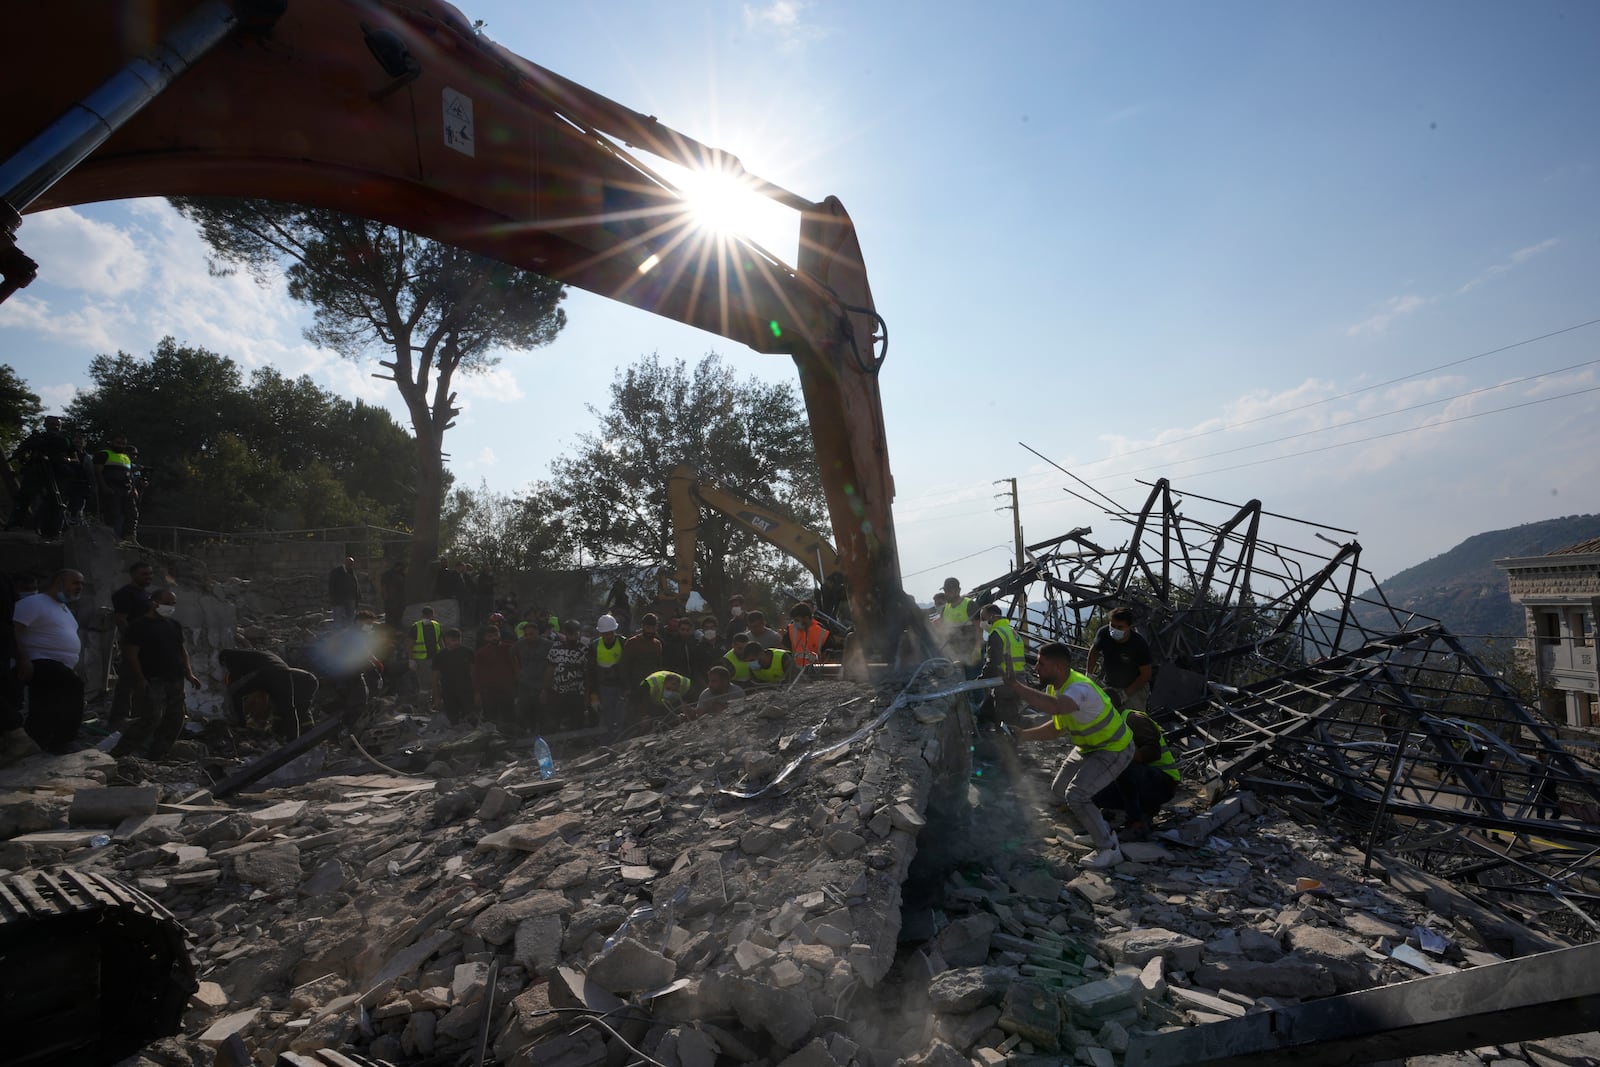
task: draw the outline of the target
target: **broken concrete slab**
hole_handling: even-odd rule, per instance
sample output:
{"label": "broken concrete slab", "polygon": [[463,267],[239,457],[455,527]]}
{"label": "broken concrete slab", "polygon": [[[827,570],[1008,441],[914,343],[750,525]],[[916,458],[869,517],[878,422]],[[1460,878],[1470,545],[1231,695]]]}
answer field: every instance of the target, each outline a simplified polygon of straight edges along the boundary
{"label": "broken concrete slab", "polygon": [[160,798],[160,788],[152,786],[116,786],[81,790],[74,793],[68,813],[69,822],[75,826],[117,826],[131,817],[155,815]]}
{"label": "broken concrete slab", "polygon": [[937,975],[929,986],[928,994],[931,1008],[940,1013],[960,1014],[969,1013],[989,1004],[999,1004],[1016,977],[1016,972],[1010,968],[985,966],[952,969]]}
{"label": "broken concrete slab", "polygon": [[672,981],[676,974],[676,962],[632,938],[622,938],[614,947],[591,962],[588,973],[589,979],[612,993],[642,993],[662,988]]}
{"label": "broken concrete slab", "polygon": [[264,844],[233,855],[233,868],[235,876],[242,882],[270,889],[280,889],[297,886],[301,877],[300,854],[298,846],[288,840]]}
{"label": "broken concrete slab", "polygon": [[1170,969],[1191,971],[1199,966],[1203,943],[1195,938],[1158,927],[1114,933],[1099,942],[1102,955],[1110,962],[1127,964],[1140,967],[1156,956],[1163,957]]}

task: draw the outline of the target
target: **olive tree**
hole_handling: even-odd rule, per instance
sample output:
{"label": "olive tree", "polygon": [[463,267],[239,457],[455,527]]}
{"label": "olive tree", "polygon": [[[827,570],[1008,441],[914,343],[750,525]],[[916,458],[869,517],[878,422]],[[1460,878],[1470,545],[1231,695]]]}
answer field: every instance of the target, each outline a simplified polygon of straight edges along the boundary
{"label": "olive tree", "polygon": [[281,270],[290,297],[312,308],[314,318],[306,339],[358,362],[380,355],[381,376],[394,383],[408,412],[417,455],[416,499],[409,571],[412,597],[422,597],[438,551],[445,485],[442,451],[444,437],[458,414],[453,376],[486,370],[498,363],[498,350],[522,351],[550,343],[564,326],[563,287],[556,281],[380,223],[329,210],[265,201],[174,197],[173,205],[196,225],[224,271],[243,265],[265,283]]}

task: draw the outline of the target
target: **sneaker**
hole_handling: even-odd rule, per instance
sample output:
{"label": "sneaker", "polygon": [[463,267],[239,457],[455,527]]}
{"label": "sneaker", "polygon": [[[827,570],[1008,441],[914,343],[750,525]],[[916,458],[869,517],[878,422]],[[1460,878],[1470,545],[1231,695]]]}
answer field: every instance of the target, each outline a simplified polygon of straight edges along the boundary
{"label": "sneaker", "polygon": [[1107,869],[1123,862],[1125,857],[1118,847],[1110,849],[1096,850],[1090,853],[1080,862],[1080,866],[1087,869]]}
{"label": "sneaker", "polygon": [[1080,866],[1089,869],[1105,869],[1116,865],[1124,861],[1117,836],[1112,833],[1107,847],[1093,851],[1080,861]]}

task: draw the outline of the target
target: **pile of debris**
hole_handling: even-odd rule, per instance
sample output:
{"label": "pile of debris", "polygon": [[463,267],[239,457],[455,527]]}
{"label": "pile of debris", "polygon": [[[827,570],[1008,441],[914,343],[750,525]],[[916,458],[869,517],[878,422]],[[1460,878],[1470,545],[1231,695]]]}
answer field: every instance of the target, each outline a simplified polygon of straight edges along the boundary
{"label": "pile of debris", "polygon": [[[133,769],[93,750],[0,768],[0,869],[70,866],[112,874],[152,895],[188,927],[200,981],[181,1036],[149,1047],[137,1064],[207,1064],[231,1040],[261,1064],[280,1052],[340,1048],[394,1062],[597,1065],[616,1055],[685,1067],[732,1063],[793,1065],[1150,1063],[1139,1044],[1206,1023],[1288,1010],[1299,1002],[1487,964],[1565,943],[1484,908],[1418,871],[1393,864],[1361,875],[1361,854],[1241,792],[1209,807],[1189,793],[1152,842],[1123,844],[1128,860],[1110,872],[1078,872],[1082,852],[1043,794],[1055,749],[1033,745],[1006,772],[972,765],[960,697],[897,707],[894,691],[827,681],[753,696],[734,712],[571,756],[557,744],[557,776],[545,780],[530,758],[498,763],[470,744],[418,774],[335,774],[221,802],[194,796],[191,768],[163,764],[161,779],[123,786]],[[1477,1050],[1429,1063],[1574,1063],[1600,1052],[1600,1042],[1566,1038]]]}

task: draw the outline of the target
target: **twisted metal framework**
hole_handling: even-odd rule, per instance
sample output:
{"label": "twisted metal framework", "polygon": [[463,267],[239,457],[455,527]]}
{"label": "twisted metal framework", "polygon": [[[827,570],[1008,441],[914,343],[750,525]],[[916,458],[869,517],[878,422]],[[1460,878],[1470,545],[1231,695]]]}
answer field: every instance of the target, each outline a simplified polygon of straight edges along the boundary
{"label": "twisted metal framework", "polygon": [[970,591],[978,602],[1012,600],[1012,615],[1034,643],[1058,639],[1083,649],[1111,607],[1133,606],[1158,668],[1149,704],[1191,777],[1277,793],[1315,820],[1337,819],[1364,841],[1369,857],[1378,848],[1484,895],[1499,907],[1594,936],[1600,932],[1600,777],[1573,758],[1547,723],[1439,621],[1391,605],[1361,561],[1354,533],[1267,512],[1257,500],[1241,506],[1178,491],[1161,479],[1138,512],[1106,511],[1113,520],[1132,528],[1125,544],[1110,549],[1090,539],[1088,527],[1028,547],[1028,565]]}

